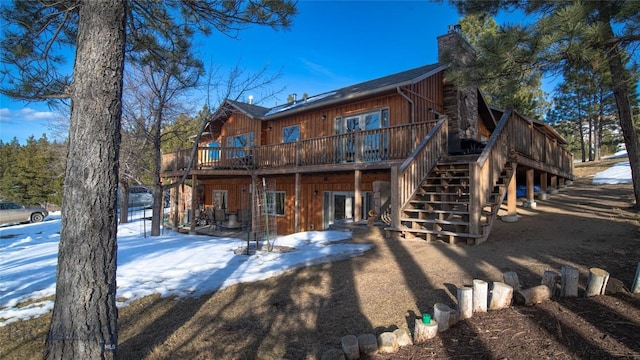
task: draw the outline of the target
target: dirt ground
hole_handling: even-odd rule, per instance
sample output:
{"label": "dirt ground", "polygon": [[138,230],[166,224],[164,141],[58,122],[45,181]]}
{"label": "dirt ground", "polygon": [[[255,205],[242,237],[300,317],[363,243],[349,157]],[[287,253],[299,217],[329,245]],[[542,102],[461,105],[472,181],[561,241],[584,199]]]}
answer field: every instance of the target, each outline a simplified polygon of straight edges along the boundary
{"label": "dirt ground", "polygon": [[[538,285],[544,270],[560,271],[561,265],[571,265],[580,269],[580,296],[586,285],[589,267],[601,267],[630,288],[640,259],[640,213],[630,209],[633,200],[632,185],[590,185],[590,178],[581,176],[576,182],[548,200],[538,200],[536,209],[517,209],[520,217],[516,223],[496,222],[487,242],[479,246],[418,241],[395,241],[384,238],[379,228],[371,230],[365,226],[354,228],[354,242],[376,244],[374,249],[357,258],[299,269],[278,277],[255,283],[237,285],[197,299],[177,300],[147,297],[120,311],[120,334],[119,357],[125,359],[318,359],[326,350],[340,347],[341,336],[380,332],[406,327],[413,330],[414,321],[424,311],[432,312],[434,303],[443,302],[455,308],[456,287],[472,284],[473,279],[501,282],[504,271],[515,271],[524,287]],[[614,295],[555,299],[532,307],[520,306],[478,314],[457,324],[426,343],[404,347],[394,355],[378,355],[375,359],[579,359],[640,358],[640,294],[621,293]],[[18,345],[12,343],[6,358],[38,357],[45,336],[43,331],[30,331],[31,340]],[[47,316],[21,325],[30,328],[47,322]],[[576,169],[577,175],[583,175],[599,169]]]}

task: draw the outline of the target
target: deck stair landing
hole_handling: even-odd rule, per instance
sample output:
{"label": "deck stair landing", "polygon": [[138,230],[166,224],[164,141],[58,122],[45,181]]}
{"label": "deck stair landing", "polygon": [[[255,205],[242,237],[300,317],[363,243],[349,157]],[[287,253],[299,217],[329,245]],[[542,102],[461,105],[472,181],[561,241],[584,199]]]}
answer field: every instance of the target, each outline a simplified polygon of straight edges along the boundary
{"label": "deck stair landing", "polygon": [[440,160],[423,181],[421,185],[414,195],[405,205],[402,211],[400,220],[402,235],[406,238],[420,238],[429,241],[439,239],[454,243],[459,240],[465,241],[469,244],[478,244],[486,240],[491,227],[506,193],[506,186],[513,172],[511,165],[507,163],[493,188],[486,204],[483,204],[479,226],[479,234],[471,234],[470,213],[471,202],[470,191],[470,169],[477,159],[479,155],[462,155],[460,156],[450,156]]}

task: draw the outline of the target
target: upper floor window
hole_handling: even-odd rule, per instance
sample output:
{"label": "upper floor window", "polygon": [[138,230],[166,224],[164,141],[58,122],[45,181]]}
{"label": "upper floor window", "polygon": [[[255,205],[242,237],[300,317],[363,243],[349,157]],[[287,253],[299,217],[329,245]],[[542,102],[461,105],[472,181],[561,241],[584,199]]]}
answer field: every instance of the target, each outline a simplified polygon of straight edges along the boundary
{"label": "upper floor window", "polygon": [[294,142],[298,141],[300,138],[300,125],[295,125],[291,126],[283,127],[282,140],[283,143]]}
{"label": "upper floor window", "polygon": [[[253,131],[248,133],[232,136],[227,137],[227,147],[240,148],[252,147],[254,144],[254,135]],[[239,157],[243,157],[247,156],[247,151],[244,149],[235,149],[230,156],[235,158]]]}

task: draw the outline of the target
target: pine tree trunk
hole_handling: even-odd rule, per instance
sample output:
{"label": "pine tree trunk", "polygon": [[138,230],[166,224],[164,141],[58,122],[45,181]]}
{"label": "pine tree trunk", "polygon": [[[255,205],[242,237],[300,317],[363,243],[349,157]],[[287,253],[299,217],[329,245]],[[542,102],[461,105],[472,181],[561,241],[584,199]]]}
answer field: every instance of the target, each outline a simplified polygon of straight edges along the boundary
{"label": "pine tree trunk", "polygon": [[57,273],[56,298],[44,354],[44,359],[115,359],[118,339],[116,297],[116,232],[117,228],[116,201],[117,197],[122,85],[125,36],[125,4],[123,0],[102,0],[98,1],[82,1],[80,5],[73,87],[71,91],[72,106],[66,174],[63,195],[62,218]]}
{"label": "pine tree trunk", "polygon": [[[617,43],[610,46],[606,46],[604,50],[607,55],[608,62],[611,74],[612,87],[618,110],[620,126],[622,130],[630,163],[636,207],[640,207],[640,143],[634,126],[629,97],[630,97],[627,81],[629,78],[623,65],[622,59]],[[610,23],[611,19],[610,8],[614,4],[607,2],[600,2],[600,19],[604,27],[604,41],[610,40],[614,40],[614,34]]]}

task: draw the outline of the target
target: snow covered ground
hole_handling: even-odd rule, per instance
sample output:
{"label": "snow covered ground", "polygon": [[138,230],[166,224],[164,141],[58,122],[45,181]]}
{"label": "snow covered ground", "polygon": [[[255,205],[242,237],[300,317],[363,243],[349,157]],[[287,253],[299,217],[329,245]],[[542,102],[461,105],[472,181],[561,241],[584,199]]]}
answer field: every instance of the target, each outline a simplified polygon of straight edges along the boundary
{"label": "snow covered ground", "polygon": [[[118,305],[125,305],[133,300],[156,293],[166,296],[197,296],[241,282],[251,282],[275,276],[292,269],[320,263],[335,261],[361,255],[373,245],[339,243],[350,238],[351,233],[339,231],[305,232],[277,238],[273,245],[295,248],[289,252],[272,252],[260,251],[251,256],[234,254],[234,250],[247,245],[245,240],[181,234],[170,231],[159,237],[145,237],[144,229],[150,230],[150,221],[139,219],[130,223],[120,225],[118,229],[118,267],[117,272],[118,298],[127,299]],[[0,327],[20,319],[39,316],[52,309],[54,301],[41,299],[55,294],[55,284],[60,225],[60,213],[52,213],[43,223],[18,225],[0,228]],[[16,306],[28,300],[38,300],[26,306]]]}
{"label": "snow covered ground", "polygon": [[[117,273],[118,297],[125,299],[120,306],[142,297],[157,293],[163,296],[197,296],[238,283],[256,281],[278,275],[291,269],[358,256],[370,249],[373,245],[339,243],[351,237],[350,233],[337,231],[306,232],[280,237],[275,241],[275,245],[296,248],[290,252],[259,252],[253,256],[236,255],[233,251],[246,244],[244,240],[194,235],[188,235],[167,231],[160,237],[143,236],[150,228],[150,221],[138,219],[130,223],[120,225],[118,231],[118,268]],[[60,213],[52,213],[43,223],[8,226],[0,228],[0,327],[17,320],[41,315],[52,309],[54,301],[41,299],[55,294],[55,283],[60,224]],[[621,162],[607,170],[594,175],[593,184],[631,183],[631,176],[628,162]],[[16,306],[28,300],[36,300],[26,306]]]}

